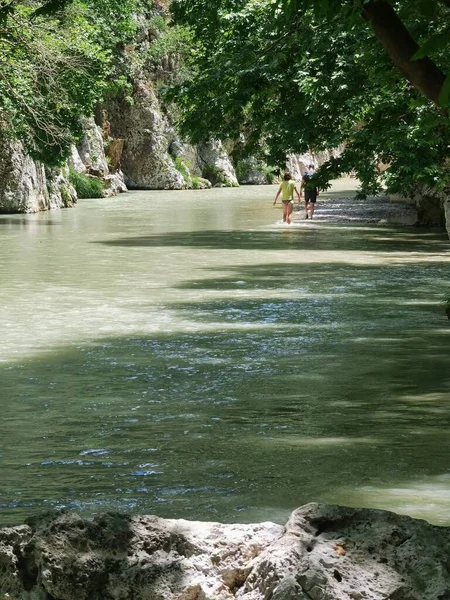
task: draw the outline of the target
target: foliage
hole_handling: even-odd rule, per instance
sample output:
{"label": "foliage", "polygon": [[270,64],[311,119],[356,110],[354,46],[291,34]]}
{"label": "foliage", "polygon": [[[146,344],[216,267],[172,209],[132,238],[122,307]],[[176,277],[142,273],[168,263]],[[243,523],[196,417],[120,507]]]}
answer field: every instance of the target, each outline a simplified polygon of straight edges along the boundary
{"label": "foliage", "polygon": [[195,176],[193,176],[191,180],[192,184],[192,189],[196,190],[197,189],[203,189],[204,186],[203,185],[201,180],[202,178]]}
{"label": "foliage", "polygon": [[71,168],[69,174],[69,180],[75,189],[80,199],[103,198],[103,187],[102,183],[98,178],[90,177]]}
{"label": "foliage", "polygon": [[131,36],[135,30],[133,12],[136,0],[74,0],[70,2],[62,0],[53,0],[39,4],[34,0],[13,0],[0,6],[0,115],[5,133],[21,139],[32,156],[48,165],[57,165],[68,155],[70,146],[74,139],[81,134],[80,116],[90,114],[94,104],[107,92],[112,72],[112,53],[115,48]]}
{"label": "foliage", "polygon": [[223,170],[214,165],[205,164],[202,169],[204,178],[210,181],[213,186],[218,184],[227,187],[234,187],[232,183],[226,176]]}
{"label": "foliage", "polygon": [[187,183],[191,183],[191,175],[189,169],[189,165],[182,160],[179,156],[175,158],[175,166],[178,171],[183,177]]}
{"label": "foliage", "polygon": [[241,158],[236,163],[235,169],[237,178],[239,182],[245,181],[244,180],[250,171],[259,173],[264,179],[267,184],[271,184],[275,182],[277,168],[266,165],[264,162],[255,160],[252,156],[249,158]]}
{"label": "foliage", "polygon": [[[446,113],[439,110],[406,80],[396,68],[373,34],[367,22],[361,19],[362,3],[356,0],[337,0],[333,3],[313,0],[188,0],[173,0],[173,12],[176,22],[192,27],[196,42],[190,66],[195,76],[174,88],[169,94],[181,107],[180,126],[183,134],[198,142],[211,136],[239,141],[235,146],[235,158],[253,154],[270,164],[281,164],[286,154],[329,149],[345,144],[343,156],[327,163],[318,173],[319,186],[324,187],[329,178],[355,169],[362,184],[362,193],[376,193],[383,184],[392,192],[409,193],[419,184],[441,189],[450,186],[450,173],[446,161],[450,126]],[[409,30],[439,67],[449,65],[448,43],[443,34],[434,45],[426,42],[447,31],[448,11],[444,3],[435,2],[435,12],[426,18],[412,0],[399,0],[396,5]],[[380,162],[391,166],[381,174],[377,171]]]}
{"label": "foliage", "polygon": [[173,25],[175,26],[170,27],[166,20],[160,15],[155,15],[149,22],[149,29],[154,32],[155,36],[148,50],[147,56],[155,62],[159,61],[163,58],[172,55],[185,55],[190,52],[192,45],[192,36],[190,31],[187,27]]}

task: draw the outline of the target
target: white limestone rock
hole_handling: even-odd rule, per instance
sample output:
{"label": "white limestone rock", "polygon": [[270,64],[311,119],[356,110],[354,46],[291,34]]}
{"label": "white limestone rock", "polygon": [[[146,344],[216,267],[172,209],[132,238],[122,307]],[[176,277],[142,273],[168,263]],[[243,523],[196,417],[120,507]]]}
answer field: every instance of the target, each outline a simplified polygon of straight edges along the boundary
{"label": "white limestone rock", "polygon": [[343,145],[331,150],[327,150],[319,152],[307,152],[297,155],[292,154],[287,156],[286,166],[288,171],[290,171],[295,180],[300,181],[304,172],[307,170],[309,165],[313,164],[316,169],[333,158],[339,157],[342,153],[344,149]]}
{"label": "white limestone rock", "polygon": [[71,149],[71,155],[68,160],[68,165],[75,170],[80,173],[86,173],[87,168],[81,159],[80,155],[76,146],[72,144]]}
{"label": "white limestone rock", "polygon": [[198,146],[198,160],[202,173],[203,177],[211,181],[213,186],[220,184],[227,187],[235,187],[239,185],[234,168],[229,157],[224,148],[222,143],[218,140],[211,140]]}
{"label": "white limestone rock", "polygon": [[141,81],[137,86],[133,105],[124,101],[108,106],[108,113],[111,125],[111,134],[116,138],[124,139],[124,144],[121,160],[121,167],[124,174],[127,187],[133,189],[183,189],[187,187],[185,180],[181,174],[176,168],[173,160],[169,153],[169,149],[174,137],[174,133],[162,111],[157,98],[150,86]]}
{"label": "white limestone rock", "polygon": [[109,170],[105,155],[101,128],[97,126],[93,117],[84,119],[83,125],[85,133],[84,137],[77,146],[78,154],[88,173],[92,175],[102,177],[108,174]]}
{"label": "white limestone rock", "polygon": [[0,213],[31,213],[49,209],[49,202],[44,167],[31,159],[26,153],[21,143],[0,138]]}
{"label": "white limestone rock", "polygon": [[199,159],[197,149],[195,146],[184,142],[176,136],[171,144],[170,149],[170,154],[174,157],[180,159],[189,170],[191,176],[201,177],[202,173],[199,164]]}
{"label": "white limestone rock", "polygon": [[57,169],[46,173],[44,166],[31,159],[20,142],[6,139],[0,137],[0,213],[31,213],[70,206],[76,202],[76,193],[67,181],[61,169]]}
{"label": "white limestone rock", "polygon": [[78,200],[76,191],[69,181],[69,170],[67,166],[66,167],[54,169],[45,169],[49,199],[49,209],[63,208],[73,207]]}
{"label": "white limestone rock", "polygon": [[102,178],[102,182],[104,187],[103,193],[104,197],[111,197],[129,191],[124,181],[124,176],[121,171],[117,171],[117,172],[109,174]]}
{"label": "white limestone rock", "polygon": [[0,530],[0,598],[8,597],[14,600],[103,600],[107,598],[119,600],[444,600],[450,596],[450,530],[384,511],[309,504],[293,512],[285,527],[271,523],[228,525],[109,513],[86,520],[74,514],[52,514],[30,519],[27,525]]}

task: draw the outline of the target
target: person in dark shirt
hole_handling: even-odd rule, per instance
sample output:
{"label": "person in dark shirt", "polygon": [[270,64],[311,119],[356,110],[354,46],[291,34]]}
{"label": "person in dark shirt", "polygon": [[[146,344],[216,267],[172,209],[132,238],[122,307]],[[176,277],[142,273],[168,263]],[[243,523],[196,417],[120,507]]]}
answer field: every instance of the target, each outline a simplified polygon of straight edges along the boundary
{"label": "person in dark shirt", "polygon": [[312,219],[314,214],[316,201],[319,194],[318,189],[313,180],[313,176],[314,176],[316,172],[314,168],[314,165],[310,164],[305,172],[302,177],[302,182],[301,184],[300,195],[303,189],[304,191],[305,219],[309,219],[308,218]]}

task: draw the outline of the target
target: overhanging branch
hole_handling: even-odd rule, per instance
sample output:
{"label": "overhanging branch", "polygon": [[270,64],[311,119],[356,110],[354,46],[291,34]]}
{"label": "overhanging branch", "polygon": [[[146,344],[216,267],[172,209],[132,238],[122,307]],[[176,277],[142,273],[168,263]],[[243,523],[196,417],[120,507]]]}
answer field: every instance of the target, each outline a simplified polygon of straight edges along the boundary
{"label": "overhanging branch", "polygon": [[417,60],[411,60],[419,47],[391,5],[385,0],[371,0],[363,5],[363,15],[371,24],[375,35],[384,48],[394,64],[414,87],[439,107],[439,95],[446,77],[429,57]]}

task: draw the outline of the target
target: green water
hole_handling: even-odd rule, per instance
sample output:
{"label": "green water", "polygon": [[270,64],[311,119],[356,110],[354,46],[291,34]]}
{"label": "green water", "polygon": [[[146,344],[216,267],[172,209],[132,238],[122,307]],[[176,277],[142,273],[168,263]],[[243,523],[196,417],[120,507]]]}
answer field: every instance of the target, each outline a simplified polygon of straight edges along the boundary
{"label": "green water", "polygon": [[37,511],[64,506],[86,513],[116,509],[178,517],[228,521],[284,520],[292,509],[311,500],[390,509],[450,525],[450,326],[439,303],[449,288],[449,243],[443,234],[412,228],[349,226],[307,221],[286,229],[275,225],[282,210],[271,207],[272,187],[192,192],[139,192],[108,200],[82,201],[76,209],[25,216],[0,216],[0,407],[0,522],[12,524]]}

